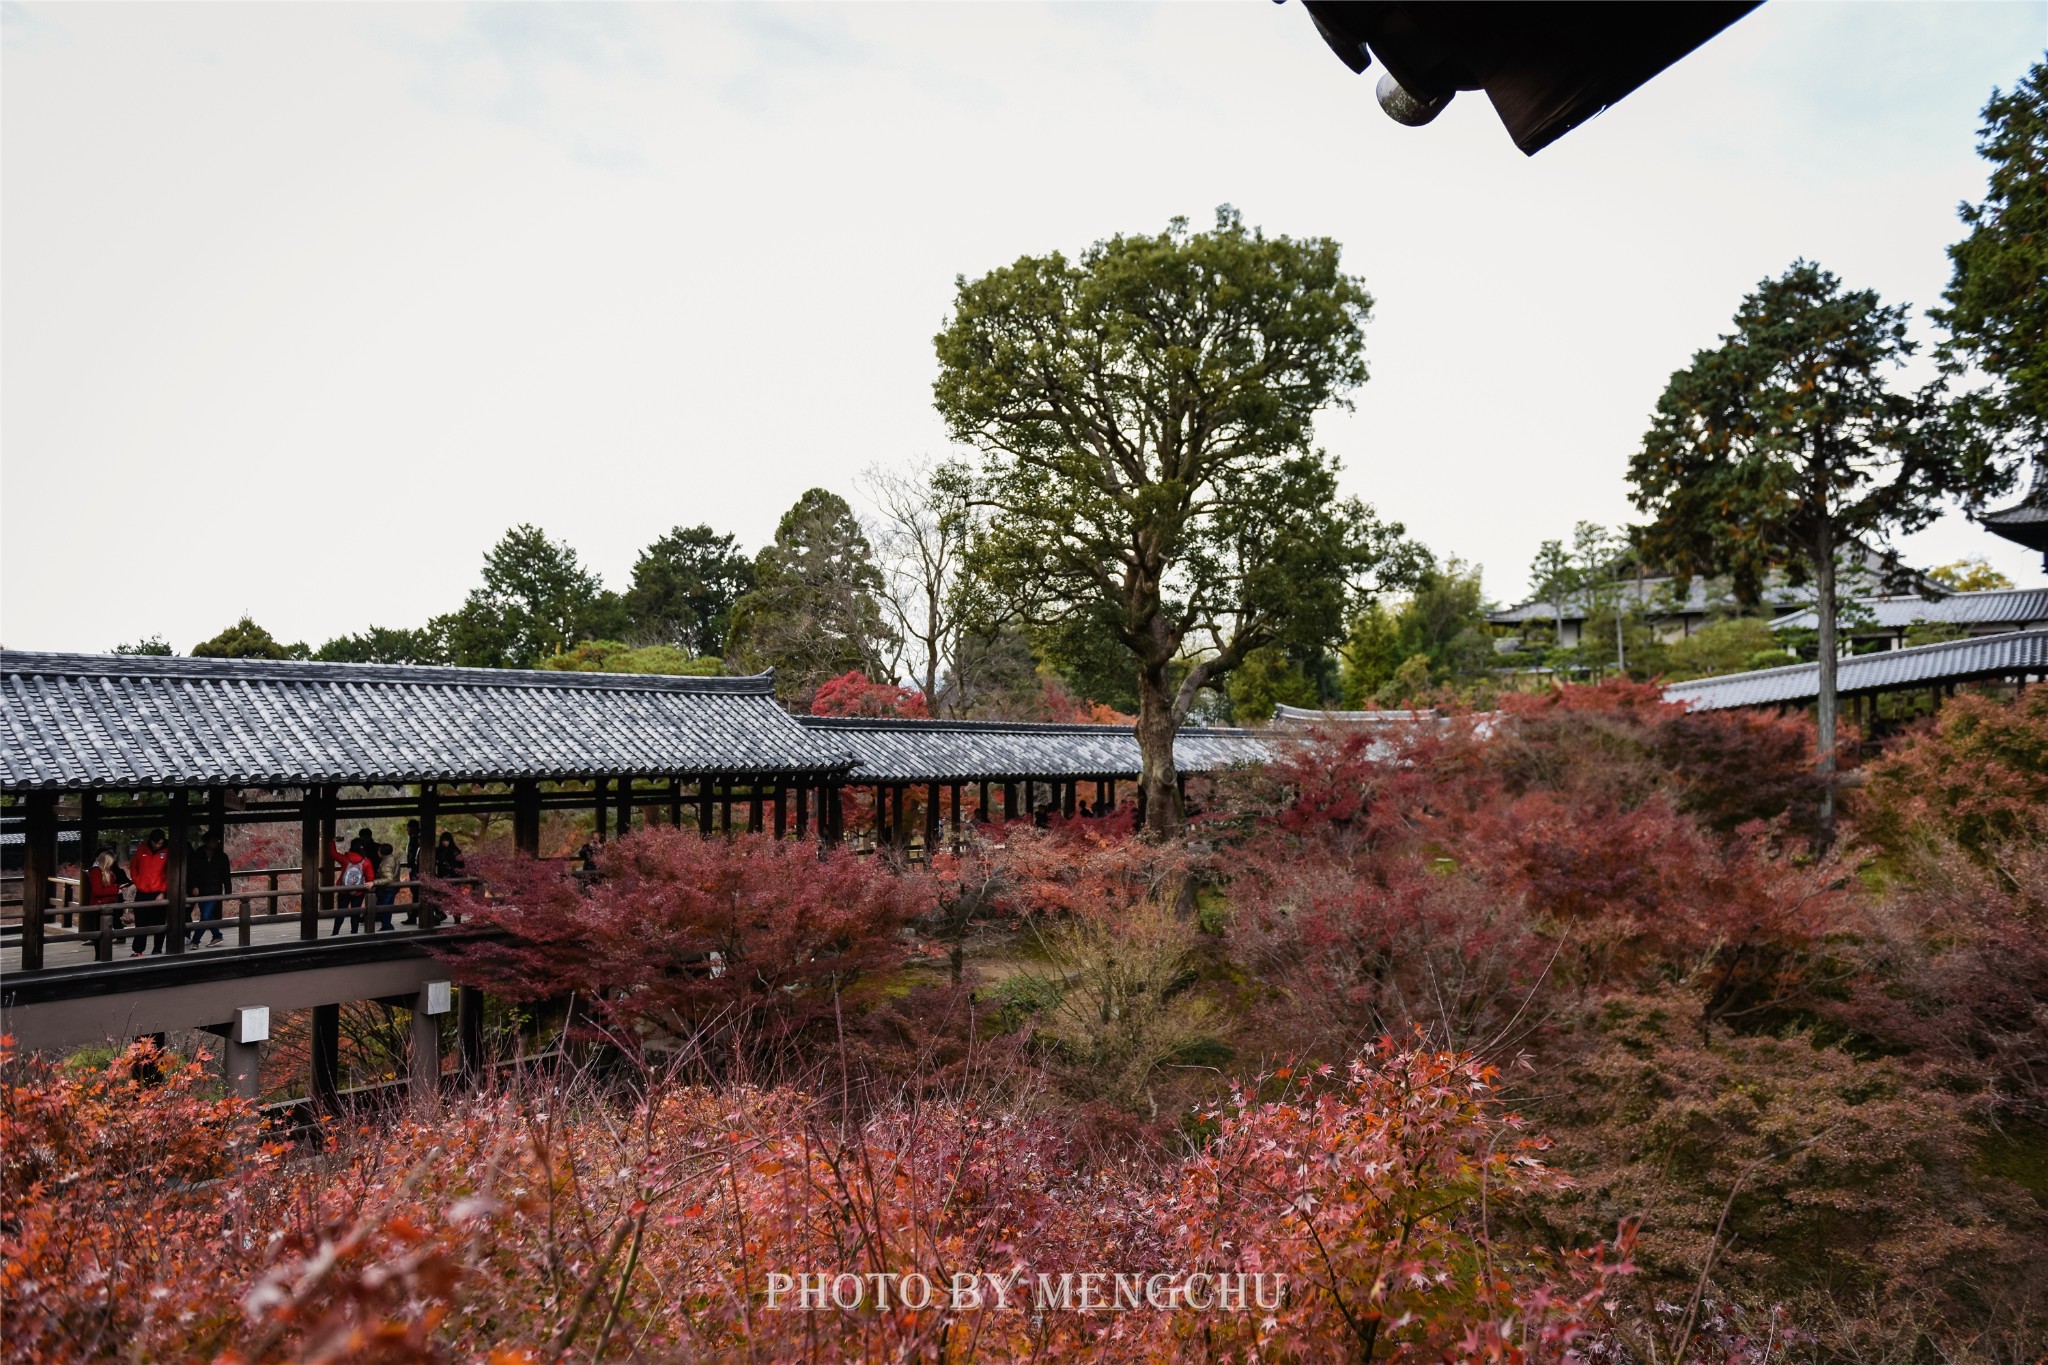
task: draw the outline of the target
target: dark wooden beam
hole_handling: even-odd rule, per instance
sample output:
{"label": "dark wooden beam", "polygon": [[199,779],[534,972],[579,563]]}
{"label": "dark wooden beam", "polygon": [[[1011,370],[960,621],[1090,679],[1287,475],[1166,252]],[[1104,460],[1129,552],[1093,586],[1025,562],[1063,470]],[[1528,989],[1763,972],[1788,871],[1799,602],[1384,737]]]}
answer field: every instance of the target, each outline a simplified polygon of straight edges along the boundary
{"label": "dark wooden beam", "polygon": [[43,967],[45,921],[51,897],[51,879],[56,873],[57,837],[56,792],[33,791],[26,794],[24,830],[25,846],[21,950],[21,963],[23,971],[36,971]]}
{"label": "dark wooden beam", "polygon": [[173,792],[168,821],[168,855],[165,866],[167,907],[165,913],[167,924],[167,952],[181,955],[185,949],[190,826],[188,792],[181,788]]}
{"label": "dark wooden beam", "polygon": [[540,792],[538,780],[523,779],[514,783],[514,838],[517,851],[531,857],[537,857],[539,853],[541,822]]}
{"label": "dark wooden beam", "polygon": [[780,842],[787,834],[787,820],[788,816],[785,786],[778,782],[773,788],[773,830],[775,839]]}

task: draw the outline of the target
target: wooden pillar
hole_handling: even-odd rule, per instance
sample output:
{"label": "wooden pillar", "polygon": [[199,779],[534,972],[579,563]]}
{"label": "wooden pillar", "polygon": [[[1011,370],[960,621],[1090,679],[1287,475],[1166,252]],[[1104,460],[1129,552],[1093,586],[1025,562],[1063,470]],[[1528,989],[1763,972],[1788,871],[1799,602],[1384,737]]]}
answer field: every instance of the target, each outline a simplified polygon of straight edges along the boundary
{"label": "wooden pillar", "polygon": [[754,834],[763,832],[763,800],[760,782],[757,776],[749,783],[749,791],[747,825],[747,833]]}
{"label": "wooden pillar", "polygon": [[1096,791],[1095,804],[1095,814],[1100,815],[1106,813],[1109,805],[1108,796],[1108,783],[1103,780],[1098,780],[1095,784]]}
{"label": "wooden pillar", "polygon": [[183,954],[187,930],[187,883],[190,854],[189,794],[182,786],[172,791],[167,823],[169,843],[165,868],[168,906],[166,912],[167,951],[172,954]]}
{"label": "wooden pillar", "polygon": [[[437,1003],[445,1011],[449,982],[428,983],[418,991],[412,1004],[409,1034],[409,1078],[414,1094],[431,1096],[438,1093],[441,1069],[441,1040],[440,1015],[434,1008]],[[442,998],[436,1001],[437,990]]]}
{"label": "wooden pillar", "polygon": [[1147,804],[1146,789],[1141,779],[1136,785],[1135,808],[1135,821],[1138,828],[1143,829],[1147,814]]}
{"label": "wooden pillar", "polygon": [[669,787],[669,822],[672,828],[680,828],[682,821],[682,778],[678,776],[671,779]]}
{"label": "wooden pillar", "polygon": [[951,839],[953,850],[957,855],[960,849],[962,838],[962,792],[964,783],[956,782],[951,785],[950,799]]}
{"label": "wooden pillar", "polygon": [[708,776],[700,778],[698,782],[698,820],[700,834],[707,836],[713,832],[714,806],[714,789],[713,780]]}
{"label": "wooden pillar", "polygon": [[477,987],[463,986],[458,991],[458,1057],[462,1074],[474,1080],[483,1077],[486,1064],[484,1041],[484,995]]}
{"label": "wooden pillar", "polygon": [[81,884],[87,870],[92,866],[98,852],[100,841],[100,806],[99,793],[85,790],[80,797],[80,834],[79,839]]}
{"label": "wooden pillar", "polygon": [[986,821],[990,819],[991,784],[987,779],[979,781],[977,795],[976,815],[979,820]]}
{"label": "wooden pillar", "polygon": [[1018,817],[1018,785],[1014,782],[1005,782],[1002,789],[1003,795],[1002,815],[1005,820],[1012,820]]}
{"label": "wooden pillar", "polygon": [[875,827],[874,838],[877,849],[887,846],[889,827],[886,788],[878,783],[874,789]]}
{"label": "wooden pillar", "polygon": [[1036,799],[1035,782],[1028,779],[1022,783],[1023,813],[1024,818],[1035,818],[1037,803]]}
{"label": "wooden pillar", "polygon": [[778,842],[786,836],[788,815],[785,786],[778,781],[773,790],[773,825],[774,837]]}
{"label": "wooden pillar", "polygon": [[729,836],[732,832],[732,810],[734,802],[733,788],[735,784],[729,776],[719,783],[719,801],[720,831]]}
{"label": "wooden pillar", "polygon": [[924,851],[925,860],[928,866],[938,851],[940,839],[940,789],[938,784],[933,783],[926,786],[924,830]]}
{"label": "wooden pillar", "polygon": [[319,938],[320,897],[318,888],[322,884],[323,844],[323,788],[308,786],[303,792],[301,806],[300,937],[303,941]]}
{"label": "wooden pillar", "polygon": [[1068,818],[1073,818],[1077,813],[1078,791],[1079,785],[1078,781],[1069,780],[1063,784],[1064,788],[1061,798],[1061,813]]}
{"label": "wooden pillar", "polygon": [[310,1043],[311,1056],[309,1094],[317,1111],[332,1113],[338,1108],[340,1088],[339,1047],[339,1004],[324,1004],[313,1007]]}
{"label": "wooden pillar", "polygon": [[593,780],[594,834],[596,841],[602,843],[607,839],[609,828],[609,778],[599,777]]}
{"label": "wooden pillar", "polygon": [[826,845],[836,847],[844,840],[844,813],[841,784],[835,781],[820,786],[822,816],[820,822],[824,829]]}
{"label": "wooden pillar", "polygon": [[1112,779],[1106,783],[1106,793],[1107,809],[1114,811],[1117,802],[1116,781]]}
{"label": "wooden pillar", "polygon": [[632,808],[634,779],[630,774],[619,777],[617,787],[617,815],[615,826],[617,834],[622,836],[629,832],[632,826],[633,814]]}
{"label": "wooden pillar", "polygon": [[26,794],[21,964],[24,971],[40,970],[44,964],[44,939],[45,921],[51,897],[51,878],[55,875],[57,844],[56,793],[52,791],[32,791]]}
{"label": "wooden pillar", "polygon": [[225,1039],[223,1064],[224,1076],[231,1094],[244,1100],[253,1102],[259,1100],[262,1092],[260,1071],[262,1050],[261,1043],[244,1043],[237,1040],[230,1029]]}
{"label": "wooden pillar", "polygon": [[811,793],[811,789],[801,782],[794,786],[795,820],[795,837],[800,840],[804,839],[808,834]]}
{"label": "wooden pillar", "polygon": [[[424,782],[421,786],[419,812],[419,859],[430,875],[433,870],[438,837],[438,784]],[[429,925],[439,918],[425,912],[425,899],[419,887],[415,886],[412,893],[414,903],[422,907],[419,917],[421,925]],[[416,865],[411,875],[417,880],[421,875],[420,866]]]}
{"label": "wooden pillar", "polygon": [[539,857],[541,817],[539,781],[535,779],[523,779],[513,782],[514,818],[514,838],[517,851],[531,857]]}

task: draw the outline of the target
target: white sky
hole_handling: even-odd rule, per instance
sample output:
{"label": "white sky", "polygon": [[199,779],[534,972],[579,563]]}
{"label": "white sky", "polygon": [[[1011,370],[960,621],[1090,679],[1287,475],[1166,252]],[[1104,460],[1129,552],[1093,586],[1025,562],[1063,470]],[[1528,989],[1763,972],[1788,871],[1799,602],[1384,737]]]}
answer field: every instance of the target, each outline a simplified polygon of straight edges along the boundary
{"label": "white sky", "polygon": [[[567,539],[618,588],[641,547],[674,524],[708,522],[757,547],[800,491],[818,483],[851,496],[861,466],[946,449],[929,391],[955,275],[1236,204],[1267,231],[1335,236],[1379,300],[1367,337],[1374,378],[1320,433],[1346,466],[1346,484],[1441,552],[1480,561],[1496,598],[1517,596],[1536,543],[1581,519],[1627,519],[1625,464],[1667,376],[1724,328],[1743,291],[1805,254],[1892,301],[1937,303],[1959,200],[1982,196],[1976,117],[1992,86],[2013,84],[2048,40],[2044,3],[1770,4],[1533,160],[1516,153],[1482,96],[1463,96],[1429,129],[1398,128],[1317,38],[1298,3],[1156,6],[514,7],[285,5],[6,5],[0,143],[0,636],[9,647],[101,650],[155,632],[183,651],[246,612],[286,640],[420,622],[461,602],[490,543],[520,520]],[[1922,564],[1981,554],[2023,585],[2043,585],[2038,559],[1952,516],[1906,546]]]}

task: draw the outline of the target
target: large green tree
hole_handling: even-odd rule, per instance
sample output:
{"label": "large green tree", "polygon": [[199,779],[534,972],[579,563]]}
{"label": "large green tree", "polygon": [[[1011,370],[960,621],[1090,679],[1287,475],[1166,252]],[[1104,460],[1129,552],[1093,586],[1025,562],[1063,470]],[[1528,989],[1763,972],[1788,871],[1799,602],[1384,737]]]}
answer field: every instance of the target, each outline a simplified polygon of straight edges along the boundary
{"label": "large green tree", "polygon": [[761,550],[754,563],[755,587],[733,607],[730,652],[744,669],[776,668],[778,691],[789,698],[804,695],[832,677],[857,670],[878,681],[889,676],[887,659],[895,640],[884,619],[881,600],[884,584],[867,536],[848,503],[837,494],[816,488],[806,491],[780,521],[773,542]]}
{"label": "large green tree", "polygon": [[[1630,470],[1635,505],[1653,517],[1642,536],[1642,552],[1682,575],[1729,573],[1739,601],[1755,604],[1765,575],[1781,564],[1814,584],[1819,627],[1818,763],[1831,775],[1836,741],[1837,565],[1853,538],[1874,546],[1932,521],[1944,496],[1969,497],[1983,486],[1987,467],[1946,437],[1934,389],[1900,392],[1888,378],[1916,349],[1906,334],[1907,307],[1882,304],[1874,291],[1845,289],[1837,276],[1803,259],[1741,300],[1731,331],[1672,376]],[[1823,835],[1832,821],[1832,797],[1823,800]]]}
{"label": "large green tree", "polygon": [[1375,565],[1398,535],[1357,502],[1337,497],[1335,463],[1311,444],[1314,415],[1366,379],[1362,332],[1372,301],[1361,280],[1343,272],[1334,240],[1267,236],[1224,207],[1211,231],[1194,233],[1178,218],[1163,233],[1101,240],[1075,261],[1059,253],[1027,257],[958,286],[953,316],[934,340],[940,367],[934,399],[953,436],[982,453],[978,495],[989,515],[975,551],[977,571],[1029,623],[1081,619],[1110,633],[1131,656],[1149,828],[1166,835],[1183,827],[1173,759],[1175,733],[1202,688],[1218,684],[1253,651],[1276,640],[1335,639],[1341,632],[1352,580]]}
{"label": "large green tree", "polygon": [[524,524],[512,529],[486,554],[482,581],[457,612],[430,623],[428,630],[444,632],[453,661],[461,666],[535,668],[545,659],[565,652],[579,640],[617,636],[622,612],[618,596],[604,589],[599,577],[580,563],[574,549],[564,541],[551,541],[541,529]]}
{"label": "large green tree", "polygon": [[316,660],[331,662],[393,664],[445,664],[450,662],[448,642],[435,624],[417,629],[371,626],[364,631],[327,640],[312,656]]}
{"label": "large green tree", "polygon": [[2022,450],[2048,461],[2048,61],[2034,63],[2026,77],[2010,92],[1995,91],[1984,109],[1978,151],[1990,162],[1989,189],[1981,204],[1963,204],[1958,211],[1970,234],[1948,249],[1953,274],[1943,296],[1946,305],[1930,313],[1949,333],[1941,348],[1945,368],[1956,374],[1973,365],[1989,382],[1986,386],[1966,391],[1957,403],[1963,427],[1987,448],[1985,459],[2012,461]]}
{"label": "large green tree", "polygon": [[308,657],[308,647],[302,643],[287,644],[279,641],[267,630],[246,615],[214,637],[196,644],[191,651],[192,657],[287,659],[304,659]]}
{"label": "large green tree", "polygon": [[725,651],[732,607],[755,584],[752,560],[739,550],[734,536],[718,534],[709,526],[676,527],[648,547],[635,562],[631,586],[623,598],[631,635],[640,641],[677,646],[695,657],[721,657]]}

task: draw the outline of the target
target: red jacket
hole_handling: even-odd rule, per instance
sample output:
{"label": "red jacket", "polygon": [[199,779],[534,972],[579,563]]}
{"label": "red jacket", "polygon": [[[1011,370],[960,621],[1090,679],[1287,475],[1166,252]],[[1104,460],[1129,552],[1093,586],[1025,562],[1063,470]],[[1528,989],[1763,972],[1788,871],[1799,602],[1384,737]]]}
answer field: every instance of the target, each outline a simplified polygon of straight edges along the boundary
{"label": "red jacket", "polygon": [[167,890],[167,876],[168,844],[162,850],[154,850],[145,844],[138,847],[130,858],[129,874],[139,899],[163,899]]}
{"label": "red jacket", "polygon": [[95,865],[87,870],[85,904],[92,906],[112,904],[119,902],[120,882],[114,873],[104,871]]}

